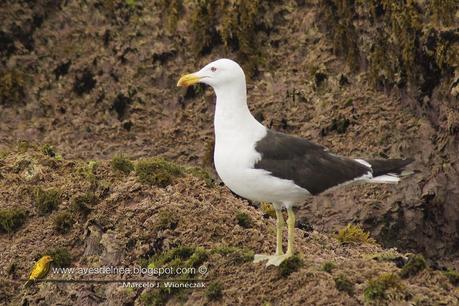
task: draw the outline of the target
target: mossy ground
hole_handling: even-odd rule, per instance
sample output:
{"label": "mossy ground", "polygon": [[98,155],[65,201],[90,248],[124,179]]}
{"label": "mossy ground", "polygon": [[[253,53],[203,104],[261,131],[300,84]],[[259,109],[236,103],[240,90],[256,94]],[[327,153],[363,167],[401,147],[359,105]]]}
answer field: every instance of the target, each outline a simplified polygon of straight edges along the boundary
{"label": "mossy ground", "polygon": [[74,220],[71,213],[66,212],[62,212],[55,215],[54,220],[55,230],[62,234],[69,232],[72,227],[74,223]]}
{"label": "mossy ground", "polygon": [[279,275],[283,277],[287,277],[294,272],[298,271],[304,264],[303,260],[297,255],[293,255],[281,263],[278,270]]}
{"label": "mossy ground", "polygon": [[[206,54],[212,51],[212,49],[222,44],[226,50],[235,53],[249,75],[254,75],[258,71],[258,67],[264,62],[266,55],[265,49],[263,43],[266,34],[272,26],[273,22],[271,8],[265,3],[261,1],[254,1],[240,0],[232,2],[230,1],[220,1],[207,0],[203,1],[195,1],[191,9],[191,16],[189,21],[194,39],[192,41],[192,46],[195,54]],[[178,5],[169,4],[167,9],[168,15],[168,20],[172,20],[176,21],[176,15],[178,11]]]}
{"label": "mossy ground", "polygon": [[408,260],[400,272],[400,276],[403,278],[407,278],[415,275],[426,268],[427,268],[427,264],[423,256],[421,255],[414,255],[410,257],[409,256]]}
{"label": "mossy ground", "polygon": [[444,274],[455,287],[459,286],[459,273],[457,271],[453,270],[450,269],[450,270],[444,272]]}
{"label": "mossy ground", "polygon": [[94,160],[89,160],[89,161],[81,163],[80,161],[75,169],[75,173],[80,176],[80,179],[82,179],[86,181],[89,185],[89,190],[90,188],[93,192],[97,189],[99,185],[102,181],[100,177],[98,177],[98,173],[99,162]]}
{"label": "mossy ground", "polygon": [[130,172],[134,170],[134,166],[132,162],[127,158],[122,155],[116,155],[116,156],[112,158],[111,165],[113,170],[121,172],[125,174],[129,174]]}
{"label": "mossy ground", "polygon": [[196,267],[205,261],[208,257],[208,253],[205,249],[198,247],[181,246],[172,249],[162,254],[159,254],[153,257],[151,262],[148,264],[151,268],[164,266],[173,267]]}
{"label": "mossy ground", "polygon": [[54,188],[46,189],[42,189],[41,187],[37,187],[34,192],[34,202],[38,211],[42,214],[47,214],[57,209],[59,205],[60,201],[60,195],[61,195],[60,191]]}
{"label": "mossy ground", "polygon": [[[199,247],[180,246],[153,257],[147,267],[153,269],[162,267],[171,269],[197,268],[207,260],[209,255],[209,252],[203,248]],[[154,305],[166,304],[169,299],[174,298],[181,300],[186,300],[186,296],[190,293],[181,288],[167,288],[164,287],[144,292],[141,298],[144,302]],[[180,273],[179,278],[184,281],[191,279],[196,278],[197,274],[191,273],[191,269],[189,273]],[[171,274],[167,277],[177,277],[177,275]]]}
{"label": "mossy ground", "polygon": [[239,212],[236,213],[236,218],[237,224],[244,228],[248,228],[252,227],[252,224],[253,222],[251,218],[248,214],[239,211]]}
{"label": "mossy ground", "polygon": [[208,299],[212,301],[221,299],[223,295],[223,291],[224,287],[222,284],[217,281],[210,283],[206,291],[206,295]]}
{"label": "mossy ground", "polygon": [[276,213],[271,203],[262,202],[260,206],[261,211],[263,212],[265,216],[268,216],[272,218],[276,218]]}
{"label": "mossy ground", "polygon": [[336,264],[332,262],[325,262],[322,266],[321,270],[323,270],[325,272],[330,273],[336,268]]}
{"label": "mossy ground", "polygon": [[176,228],[178,223],[179,223],[179,217],[175,214],[174,213],[169,211],[163,210],[164,211],[160,211],[157,217],[157,221],[155,222],[155,226],[157,230],[164,230],[168,229],[172,230]]}
{"label": "mossy ground", "polygon": [[53,146],[49,145],[50,144],[45,144],[44,146],[43,144],[42,150],[43,154],[44,154],[50,157],[56,157],[56,152]]}
{"label": "mossy ground", "polygon": [[[24,207],[31,214],[16,234],[0,236],[3,252],[0,261],[2,267],[17,266],[10,277],[1,280],[0,295],[13,305],[20,304],[26,299],[51,305],[68,303],[70,291],[58,290],[60,285],[47,284],[32,292],[19,291],[20,284],[12,282],[27,275],[36,252],[52,246],[65,246],[75,255],[72,266],[81,267],[117,262],[124,266],[182,245],[197,245],[211,251],[222,244],[269,254],[275,249],[274,219],[261,217],[258,211],[217,184],[211,190],[192,176],[177,177],[166,189],[139,183],[134,175],[113,175],[109,161],[114,152],[123,152],[135,162],[142,157],[159,155],[182,164],[201,165],[212,139],[213,92],[202,86],[191,96],[176,89],[176,80],[182,73],[195,71],[217,57],[236,58],[247,72],[249,106],[266,126],[315,141],[344,156],[387,158],[414,156],[426,165],[416,177],[396,186],[351,186],[331,194],[332,205],[317,205],[326,202],[320,197],[300,208],[317,231],[297,231],[296,248],[307,264],[285,278],[279,277],[277,268],[251,264],[250,260],[235,264],[232,256],[241,253],[211,254],[209,272],[225,286],[221,304],[237,304],[241,299],[248,304],[282,304],[286,295],[291,304],[364,304],[362,283],[382,273],[398,274],[400,270],[391,262],[365,259],[363,255],[384,252],[377,244],[339,244],[330,232],[356,219],[374,234],[386,211],[392,218],[388,224],[395,234],[390,241],[400,248],[410,244],[434,251],[433,245],[451,255],[458,237],[445,224],[457,224],[452,215],[441,215],[443,205],[456,204],[440,195],[457,185],[453,162],[457,157],[455,142],[442,133],[442,126],[455,133],[455,117],[442,109],[445,105],[455,109],[449,92],[456,83],[448,79],[454,59],[454,43],[447,39],[451,32],[427,22],[421,24],[430,28],[413,31],[420,42],[407,40],[407,59],[413,54],[408,47],[415,45],[415,65],[429,68],[421,73],[403,68],[402,48],[395,38],[410,37],[414,26],[402,20],[407,36],[392,33],[392,21],[386,22],[375,2],[354,1],[357,6],[368,5],[375,13],[354,15],[345,8],[341,9],[348,21],[334,18],[340,29],[329,26],[320,32],[318,3],[300,1],[244,3],[235,0],[225,10],[207,14],[211,5],[219,6],[217,1],[203,1],[203,15],[215,20],[205,21],[197,32],[190,22],[196,2],[163,2],[167,10],[159,9],[159,1],[120,1],[66,1],[57,9],[44,3],[7,2],[0,4],[3,20],[1,57],[7,72],[12,64],[34,81],[24,85],[24,104],[1,104],[0,146],[12,152],[0,162],[1,182],[7,197],[0,198],[1,208]],[[400,302],[414,303],[420,300],[455,305],[457,293],[443,274],[428,269],[402,281],[411,293]],[[53,215],[66,210],[74,196],[89,191],[98,195],[97,205],[66,236],[54,232]],[[74,304],[86,304],[94,296],[130,305],[140,303],[145,289],[119,290],[113,285],[72,287]],[[50,167],[50,158],[41,153],[29,158],[35,148],[23,148],[24,171],[40,169],[31,181],[11,170],[19,138],[52,144],[64,159]],[[45,189],[54,186],[62,191],[62,202],[55,213],[36,216],[31,187],[38,185]],[[165,208],[182,216],[175,230],[154,231],[155,216]],[[422,180],[438,186],[434,218],[423,218],[433,203],[425,203],[417,185]],[[357,285],[353,296],[336,290],[334,277],[342,273]],[[321,136],[319,130],[333,125],[334,118],[349,118],[352,122],[344,129]],[[194,290],[184,302],[170,299],[169,303],[206,304],[205,291]],[[452,9],[437,9],[438,1],[432,1],[436,22],[443,27],[457,23],[441,16]],[[325,37],[326,33],[336,34],[337,39],[359,37],[359,44],[344,43],[345,52]],[[255,25],[247,25],[250,49],[240,50],[238,28],[247,22]],[[255,221],[250,229],[236,225],[235,211],[245,212]],[[416,83],[416,76],[425,80],[420,99],[404,87],[406,82]],[[121,94],[129,99],[122,117],[112,108],[114,100]],[[79,175],[76,168],[92,159],[98,164],[89,175]],[[204,30],[210,33],[210,43],[196,55],[192,45],[204,42]],[[338,267],[330,274],[320,270],[323,261],[335,261]],[[436,179],[436,171],[447,176],[452,187]],[[410,226],[404,228],[396,217],[398,212]],[[423,10],[431,2],[416,1]],[[51,74],[64,65],[67,71]],[[370,82],[387,91],[377,91]],[[422,228],[412,220],[423,220]],[[429,95],[439,77],[441,82]],[[169,14],[172,26],[167,30]],[[219,26],[227,18],[227,27]],[[236,18],[248,18],[237,24]],[[33,34],[26,31],[33,24]],[[319,68],[309,74],[312,66]]]}
{"label": "mossy ground", "polygon": [[14,70],[3,70],[0,74],[0,104],[25,104],[24,97],[25,99],[25,93],[24,88],[26,81],[25,76],[22,72],[12,69]]}
{"label": "mossy ground", "polygon": [[389,251],[382,252],[380,253],[370,254],[366,257],[369,259],[371,259],[379,261],[392,261],[399,257],[400,255],[399,253],[394,250],[387,250]]}
{"label": "mossy ground", "polygon": [[236,264],[240,264],[253,261],[254,257],[254,252],[250,250],[246,249],[242,249],[237,247],[231,246],[219,246],[211,250],[211,253],[219,254],[222,255],[227,258],[232,262]]}
{"label": "mossy ground", "polygon": [[206,170],[202,168],[198,167],[187,167],[185,171],[185,172],[201,179],[204,181],[207,187],[211,187],[214,186],[214,179],[210,173]]}
{"label": "mossy ground", "polygon": [[25,210],[20,208],[13,208],[9,209],[0,209],[0,232],[10,233],[16,230],[22,226],[26,220],[27,214]]}
{"label": "mossy ground", "polygon": [[396,294],[400,294],[403,290],[403,285],[399,276],[395,274],[385,273],[368,281],[367,286],[364,291],[364,296],[367,301],[382,300],[387,299],[390,291]]}
{"label": "mossy ground", "polygon": [[356,225],[348,224],[347,226],[339,230],[337,236],[338,241],[344,244],[354,244],[369,243],[373,243],[375,242],[371,237],[370,239],[370,234],[364,231],[360,226]]}
{"label": "mossy ground", "polygon": [[71,265],[72,261],[72,256],[69,251],[65,248],[59,247],[55,248],[53,248],[48,250],[43,253],[52,257],[53,259],[52,265],[55,267],[64,268],[64,267],[68,267]]}
{"label": "mossy ground", "polygon": [[[268,267],[253,263],[254,253],[271,253],[275,248],[275,218],[262,218],[262,213],[242,200],[234,197],[225,187],[219,186],[208,187],[201,178],[185,171],[166,190],[162,187],[139,183],[137,178],[132,175],[120,175],[112,170],[111,160],[95,160],[92,167],[86,162],[69,161],[64,158],[56,165],[43,163],[41,180],[45,180],[53,173],[58,173],[53,180],[53,188],[59,191],[61,204],[50,214],[27,216],[27,222],[21,225],[26,236],[35,233],[35,242],[41,251],[27,250],[26,246],[21,256],[28,261],[10,261],[2,263],[10,270],[9,277],[15,278],[30,274],[30,267],[36,259],[46,254],[54,258],[53,267],[86,267],[96,260],[107,262],[120,259],[149,268],[192,268],[207,267],[207,273],[199,276],[192,273],[169,276],[161,276],[167,281],[177,277],[179,282],[187,282],[196,277],[202,277],[210,289],[192,291],[181,288],[167,288],[143,289],[135,296],[131,290],[116,295],[117,299],[149,304],[226,302],[239,300],[241,293],[245,300],[262,300],[267,295],[258,289],[245,292],[246,284],[250,283],[257,287],[259,282],[272,293],[280,292],[280,284],[292,286],[295,292],[288,298],[298,302],[306,297],[314,304],[325,299],[331,303],[338,300],[359,303],[364,301],[364,287],[368,287],[366,295],[371,297],[373,301],[399,301],[403,299],[427,296],[425,288],[417,292],[423,277],[437,277],[439,286],[434,289],[442,292],[453,286],[443,273],[429,270],[404,280],[409,294],[384,278],[373,280],[374,273],[397,275],[402,271],[390,261],[370,259],[367,254],[378,254],[378,258],[404,256],[393,249],[391,256],[381,255],[387,253],[376,243],[355,243],[342,245],[333,235],[296,229],[297,239],[295,244],[298,254],[287,260],[278,267]],[[26,153],[38,164],[51,158],[41,152],[41,146],[30,145]],[[86,171],[111,184],[107,190],[98,182],[94,191],[85,176]],[[23,197],[28,210],[34,210],[34,187],[27,193],[13,195]],[[0,235],[0,241],[12,238],[15,244],[27,243],[13,231],[8,235]],[[14,182],[20,175],[10,166],[5,173],[5,178]],[[16,162],[15,154],[25,153],[10,153],[3,161],[7,165]],[[50,300],[66,296],[62,291],[43,298]],[[29,185],[39,184],[47,191],[51,181],[37,181]],[[236,293],[232,291],[235,279],[244,279]],[[364,286],[355,286],[359,279],[369,283]],[[269,302],[274,304],[282,301],[273,297]],[[42,239],[42,231],[47,231],[46,239]],[[30,232],[33,227],[41,231]],[[37,294],[42,294],[44,289],[39,289]]]}
{"label": "mossy ground", "polygon": [[341,274],[334,278],[336,288],[340,291],[346,292],[347,294],[352,295],[354,294],[354,284],[343,274]]}
{"label": "mossy ground", "polygon": [[[408,83],[421,87],[421,91],[426,87],[424,83],[430,78],[430,82],[438,82],[433,75],[440,73],[446,75],[450,75],[453,66],[459,55],[457,48],[445,47],[437,31],[432,31],[432,24],[438,23],[448,25],[453,21],[454,4],[450,1],[430,1],[428,5],[420,6],[413,1],[399,2],[382,0],[362,1],[340,1],[333,0],[321,2],[322,21],[333,30],[329,31],[336,53],[345,57],[348,63],[354,70],[359,69],[359,58],[366,57],[369,68],[370,76],[376,85],[395,85],[404,86]],[[355,22],[356,16],[371,16],[369,21],[377,30],[370,33],[365,33],[359,30]],[[427,58],[436,63],[429,67],[424,66]],[[371,44],[358,44],[358,41],[364,41],[368,40]],[[440,42],[431,45],[432,40]],[[423,94],[431,94],[431,92],[423,92]]]}
{"label": "mossy ground", "polygon": [[71,208],[73,212],[79,213],[83,215],[87,215],[90,211],[92,207],[92,205],[96,203],[97,202],[97,198],[94,192],[88,192],[81,194],[77,195],[72,199],[71,204]]}
{"label": "mossy ground", "polygon": [[137,162],[135,166],[135,171],[139,181],[145,184],[154,185],[161,187],[166,187],[173,183],[175,177],[183,176],[183,168],[173,163],[161,158],[152,158],[148,159],[144,159]]}

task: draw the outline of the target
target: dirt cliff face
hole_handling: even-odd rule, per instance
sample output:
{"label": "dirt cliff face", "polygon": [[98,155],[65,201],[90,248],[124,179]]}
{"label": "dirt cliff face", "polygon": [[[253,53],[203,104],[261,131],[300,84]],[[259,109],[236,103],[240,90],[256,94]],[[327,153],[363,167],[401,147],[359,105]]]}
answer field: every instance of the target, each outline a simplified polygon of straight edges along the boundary
{"label": "dirt cliff face", "polygon": [[[358,227],[345,227],[338,235],[297,228],[295,247],[299,255],[279,267],[253,263],[254,253],[272,253],[275,248],[275,219],[243,199],[235,197],[226,187],[217,185],[201,170],[154,159],[143,159],[134,162],[118,157],[110,161],[87,161],[64,159],[51,147],[43,147],[22,143],[20,147],[3,152],[0,165],[2,181],[2,200],[0,210],[0,244],[3,250],[0,259],[2,270],[0,293],[2,302],[14,305],[53,305],[58,304],[89,305],[179,305],[229,305],[241,303],[248,305],[271,304],[275,305],[393,303],[403,302],[457,304],[459,296],[455,288],[459,275],[452,271],[446,272],[427,266],[422,256],[402,253],[394,249],[384,249]],[[48,281],[22,288],[34,261],[46,254],[53,257],[52,268],[47,277]],[[134,272],[143,268],[187,268],[202,272],[160,275]],[[163,282],[181,283],[203,283],[205,287],[196,289],[165,289]],[[124,269],[132,272],[82,272],[78,269]],[[162,288],[129,287],[129,284],[155,284],[160,281]],[[59,268],[76,268],[66,274]],[[98,280],[100,283],[85,283],[84,280]]]}
{"label": "dirt cliff face", "polygon": [[[418,161],[414,167],[421,172],[408,182],[402,193],[394,195],[380,207],[370,209],[377,210],[376,215],[367,211],[363,220],[386,245],[396,245],[422,251],[432,257],[441,257],[457,253],[457,238],[459,167],[457,160],[458,150],[459,96],[457,92],[458,86],[459,41],[458,20],[458,4],[453,1],[434,1],[430,2],[416,1],[399,2],[387,1],[371,1],[363,2],[343,1],[325,1],[321,3],[320,18],[322,28],[329,27],[328,36],[332,41],[334,53],[342,56],[354,71],[364,71],[375,87],[394,95],[401,106],[419,119],[426,120],[417,128],[417,139],[408,145],[405,152],[410,155],[415,156]],[[405,128],[401,128],[400,132],[404,133]]]}
{"label": "dirt cliff face", "polygon": [[[54,146],[64,160],[107,160],[120,153],[135,158],[159,155],[178,162],[197,165],[212,171],[213,116],[214,98],[211,89],[199,86],[185,90],[175,88],[180,74],[194,71],[216,58],[229,57],[239,61],[247,74],[249,106],[256,117],[271,129],[304,137],[326,146],[335,153],[353,157],[389,158],[414,157],[417,173],[397,185],[351,186],[313,199],[298,209],[302,226],[331,233],[350,222],[360,223],[385,246],[423,253],[433,259],[442,259],[450,265],[457,255],[459,207],[459,170],[458,47],[459,43],[457,5],[454,1],[408,1],[404,4],[387,1],[276,1],[270,4],[260,1],[92,1],[8,1],[0,5],[0,149],[13,152],[21,140]],[[5,179],[0,178],[2,191],[12,197],[19,189],[11,189]],[[30,202],[29,194],[14,197],[13,203]],[[0,199],[1,207],[10,207],[11,201]]]}

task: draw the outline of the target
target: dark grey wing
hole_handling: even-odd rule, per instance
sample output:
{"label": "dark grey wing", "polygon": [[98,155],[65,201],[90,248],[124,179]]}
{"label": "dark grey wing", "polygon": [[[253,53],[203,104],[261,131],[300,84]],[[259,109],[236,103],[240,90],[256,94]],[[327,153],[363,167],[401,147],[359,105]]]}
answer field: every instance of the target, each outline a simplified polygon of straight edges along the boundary
{"label": "dark grey wing", "polygon": [[320,193],[334,186],[347,182],[371,172],[370,168],[354,160],[338,156],[327,152],[325,148],[299,137],[292,136],[268,130],[267,134],[264,138],[257,142],[255,148],[262,156],[261,160],[256,163],[254,167],[258,169],[263,169],[269,171],[273,175],[280,178],[292,180],[298,185],[306,189],[313,195]]}

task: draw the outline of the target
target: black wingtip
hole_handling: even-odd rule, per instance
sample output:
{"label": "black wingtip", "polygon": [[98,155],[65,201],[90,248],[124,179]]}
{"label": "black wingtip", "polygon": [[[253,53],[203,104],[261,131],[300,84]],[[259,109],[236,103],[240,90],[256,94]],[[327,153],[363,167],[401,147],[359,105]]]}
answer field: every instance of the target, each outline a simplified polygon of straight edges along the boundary
{"label": "black wingtip", "polygon": [[382,175],[389,173],[392,173],[399,174],[403,171],[406,166],[413,162],[414,162],[414,158],[409,158],[405,159],[398,159],[376,160],[368,160],[368,162],[372,167],[373,172],[373,176],[377,176]]}

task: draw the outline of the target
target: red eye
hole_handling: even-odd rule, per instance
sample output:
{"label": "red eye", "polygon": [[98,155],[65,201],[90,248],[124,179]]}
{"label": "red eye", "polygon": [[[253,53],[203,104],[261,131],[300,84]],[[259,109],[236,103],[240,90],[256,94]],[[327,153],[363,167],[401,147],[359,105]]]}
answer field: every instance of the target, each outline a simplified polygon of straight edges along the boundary
{"label": "red eye", "polygon": [[215,67],[211,67],[211,71],[214,72],[218,69]]}

